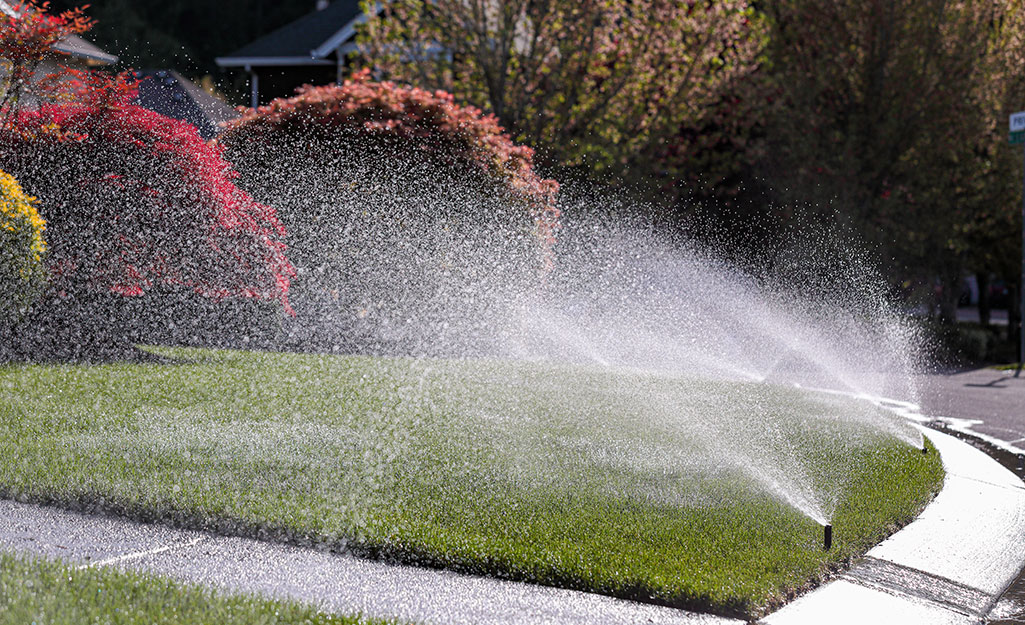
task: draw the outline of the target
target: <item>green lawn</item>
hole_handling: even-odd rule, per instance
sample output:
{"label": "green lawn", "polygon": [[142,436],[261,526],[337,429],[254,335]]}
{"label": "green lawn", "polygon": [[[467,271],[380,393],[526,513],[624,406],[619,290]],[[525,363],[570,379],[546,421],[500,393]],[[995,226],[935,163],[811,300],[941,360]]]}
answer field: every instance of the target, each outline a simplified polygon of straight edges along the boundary
{"label": "green lawn", "polygon": [[193,625],[216,623],[220,625],[369,625],[373,623],[384,625],[384,621],[326,615],[311,607],[291,602],[220,593],[196,586],[180,584],[164,578],[109,569],[78,569],[61,563],[0,554],[0,625],[101,625]]}
{"label": "green lawn", "polygon": [[[325,543],[362,554],[739,615],[758,615],[866,548],[915,515],[942,483],[942,469],[936,453],[924,454],[864,421],[887,419],[870,406],[851,399],[762,384],[717,382],[593,368],[487,361],[424,360],[151,348],[176,364],[16,365],[0,367],[0,493],[21,499],[108,510],[226,532]],[[770,482],[786,493],[805,493],[833,519],[834,550],[823,552],[819,525],[770,493]]]}

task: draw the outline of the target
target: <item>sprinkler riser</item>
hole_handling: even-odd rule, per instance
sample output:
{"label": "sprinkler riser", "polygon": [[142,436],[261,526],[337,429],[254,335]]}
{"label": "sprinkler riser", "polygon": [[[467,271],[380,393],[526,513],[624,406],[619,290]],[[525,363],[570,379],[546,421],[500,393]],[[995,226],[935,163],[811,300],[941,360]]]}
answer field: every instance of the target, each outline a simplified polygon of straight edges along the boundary
{"label": "sprinkler riser", "polygon": [[833,542],[832,527],[831,523],[824,526],[824,540],[823,544],[826,551],[830,550]]}

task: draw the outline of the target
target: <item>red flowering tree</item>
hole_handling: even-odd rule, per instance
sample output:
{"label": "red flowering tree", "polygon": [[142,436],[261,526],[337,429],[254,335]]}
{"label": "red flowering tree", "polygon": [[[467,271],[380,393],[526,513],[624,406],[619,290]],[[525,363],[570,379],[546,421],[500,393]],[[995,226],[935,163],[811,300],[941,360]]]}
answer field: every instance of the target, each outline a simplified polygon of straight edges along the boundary
{"label": "red flowering tree", "polygon": [[63,291],[89,289],[138,296],[158,286],[183,287],[205,296],[279,299],[287,308],[287,292],[292,270],[284,254],[283,229],[272,208],[257,203],[232,183],[233,171],[217,149],[205,143],[192,126],[132,105],[105,107],[58,104],[18,114],[15,131],[7,133],[1,146],[6,164],[40,200],[41,211],[49,225],[50,262],[53,284]]}
{"label": "red flowering tree", "polygon": [[[35,316],[57,325],[124,326],[140,317],[173,310],[175,315],[188,315],[228,298],[278,301],[289,313],[288,289],[294,270],[284,254],[284,230],[272,208],[258,203],[234,184],[235,171],[222,157],[220,149],[204,142],[194,127],[129,104],[133,92],[125,78],[65,69],[55,75],[36,77],[24,72],[8,89],[19,89],[30,79],[54,97],[31,109],[21,97],[7,97],[0,128],[0,161],[39,202],[38,209],[48,226],[48,265],[51,293]],[[19,6],[20,16],[0,21],[0,48],[22,58],[11,61],[14,67],[32,68],[41,55],[41,45],[88,26],[78,11],[52,18],[45,14],[45,3]],[[138,303],[148,292],[163,297],[147,305]]]}
{"label": "red flowering tree", "polygon": [[51,89],[61,82],[43,80],[35,74],[44,57],[51,53],[54,45],[69,35],[81,34],[91,29],[94,23],[85,16],[83,8],[78,8],[53,15],[47,12],[48,2],[41,3],[36,0],[28,0],[15,4],[11,13],[0,12],[0,57],[7,65],[0,74],[0,106],[6,123],[17,112],[18,106],[27,95],[51,96]]}
{"label": "red flowering tree", "polygon": [[469,292],[494,278],[501,267],[536,282],[550,262],[559,213],[555,204],[556,182],[540,178],[533,170],[531,149],[514,144],[495,119],[475,108],[457,105],[449,94],[371,80],[366,70],[340,85],[302,88],[295,97],[278,100],[242,116],[218,140],[242,175],[240,183],[258,199],[276,207],[289,233],[290,256],[300,270],[296,291],[298,313],[314,325],[333,328],[331,342],[345,344],[365,330],[356,348],[380,337],[382,325],[405,326],[413,320],[447,319],[438,326],[454,327],[452,297],[480,300]]}
{"label": "red flowering tree", "polygon": [[497,182],[519,202],[530,216],[544,245],[551,246],[560,215],[554,201],[558,186],[555,181],[541,178],[533,171],[533,149],[513,143],[493,115],[485,115],[476,107],[456,105],[451,94],[371,80],[369,70],[363,69],[340,85],[301,88],[297,95],[250,111],[234,122],[218,141],[227,147],[234,161],[252,166],[255,160],[268,161],[270,168],[287,168],[298,150],[312,167],[314,158],[324,160],[326,148],[344,149],[355,144],[360,151],[371,148],[387,151],[390,158],[401,160],[435,160],[452,169],[481,171]]}

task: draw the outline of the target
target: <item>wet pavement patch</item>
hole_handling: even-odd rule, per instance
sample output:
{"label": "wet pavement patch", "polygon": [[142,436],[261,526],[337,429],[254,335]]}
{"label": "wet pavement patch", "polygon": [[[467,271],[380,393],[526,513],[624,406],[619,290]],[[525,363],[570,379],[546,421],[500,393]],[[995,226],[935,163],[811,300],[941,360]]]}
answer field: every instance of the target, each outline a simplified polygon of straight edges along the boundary
{"label": "wet pavement patch", "polygon": [[878,588],[891,593],[902,594],[940,604],[967,615],[983,617],[989,610],[993,602],[992,596],[985,592],[957,582],[890,562],[870,557],[866,557],[844,575],[844,578],[862,585]]}

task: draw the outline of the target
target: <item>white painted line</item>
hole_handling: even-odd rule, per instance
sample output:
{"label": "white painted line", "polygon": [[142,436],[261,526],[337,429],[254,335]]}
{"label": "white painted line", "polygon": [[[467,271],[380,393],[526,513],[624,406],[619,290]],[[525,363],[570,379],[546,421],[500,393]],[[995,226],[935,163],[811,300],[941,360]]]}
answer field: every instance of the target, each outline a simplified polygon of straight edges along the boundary
{"label": "white painted line", "polygon": [[[814,387],[805,387],[795,384],[796,387],[818,392],[840,395],[868,401],[880,407],[887,409],[912,422],[925,423],[937,421],[943,423],[947,429],[979,439],[999,449],[1015,454],[1025,454],[1025,448],[1018,447],[1017,444],[1025,442],[1025,437],[1012,441],[1008,441],[974,430],[976,426],[986,425],[984,421],[979,419],[968,419],[949,417],[941,415],[927,415],[922,412],[921,406],[915,403],[896,399]],[[996,428],[1011,431],[1015,431],[1009,428]]]}
{"label": "white painted line", "polygon": [[978,420],[960,419],[948,417],[938,417],[937,419],[947,425],[949,429],[980,439],[998,448],[1014,454],[1021,454],[1025,453],[1025,449],[1020,448],[1015,444],[1025,440],[1008,442],[998,438],[984,434],[973,429],[976,425],[984,425],[984,421]]}
{"label": "white painted line", "polygon": [[78,566],[77,569],[81,570],[101,566],[106,566],[125,561],[163,553],[176,548],[190,547],[209,539],[208,537],[201,537],[182,543],[168,545],[145,551],[131,553],[92,562]]}

